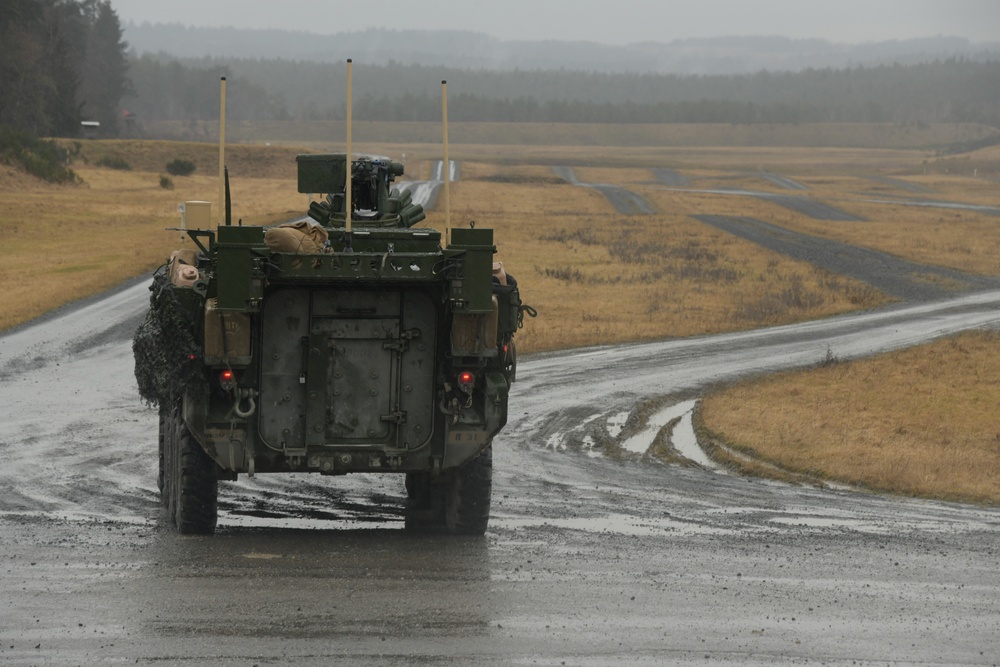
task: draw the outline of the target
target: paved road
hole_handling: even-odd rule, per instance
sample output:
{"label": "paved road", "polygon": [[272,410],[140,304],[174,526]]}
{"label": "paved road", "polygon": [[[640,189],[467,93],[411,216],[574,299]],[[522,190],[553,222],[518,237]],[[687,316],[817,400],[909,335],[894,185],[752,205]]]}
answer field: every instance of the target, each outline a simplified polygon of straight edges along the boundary
{"label": "paved road", "polygon": [[[431,169],[432,174],[430,180],[406,180],[398,182],[396,186],[402,191],[410,191],[414,203],[422,206],[426,211],[434,208],[445,181],[443,159],[433,162]],[[453,160],[449,160],[448,180],[454,182],[458,180],[460,175],[459,163]]]}
{"label": "paved road", "polygon": [[846,490],[806,488],[734,476],[701,468],[609,460],[599,447],[604,438],[622,438],[622,418],[644,399],[667,394],[690,399],[720,381],[822,361],[829,349],[842,359],[904,347],[968,328],[1000,326],[1000,291],[774,329],[630,346],[589,349],[524,359],[512,394],[511,423],[495,444],[494,516],[485,540],[409,535],[401,529],[402,485],[398,477],[263,476],[223,485],[220,530],[215,537],[180,537],[165,528],[155,489],[156,414],[139,403],[132,374],[130,337],[146,306],[147,289],[141,284],[0,339],[0,664],[486,664],[606,665],[611,664],[992,664],[1000,658],[1000,510],[866,495]]}
{"label": "paved road", "polygon": [[[642,196],[623,187],[611,184],[587,183],[580,181],[577,177],[573,168],[565,166],[556,166],[552,168],[555,175],[571,184],[596,190],[602,193],[619,213],[625,215],[650,215],[656,212],[655,208],[646,200]],[[665,173],[661,171],[661,177]]]}
{"label": "paved road", "polygon": [[753,218],[715,215],[694,215],[696,219],[789,257],[809,262],[818,268],[859,280],[897,299],[916,301],[926,301],[944,298],[965,290],[983,290],[1000,288],[1000,278],[964,272],[944,267],[918,264],[887,253],[795,231]]}

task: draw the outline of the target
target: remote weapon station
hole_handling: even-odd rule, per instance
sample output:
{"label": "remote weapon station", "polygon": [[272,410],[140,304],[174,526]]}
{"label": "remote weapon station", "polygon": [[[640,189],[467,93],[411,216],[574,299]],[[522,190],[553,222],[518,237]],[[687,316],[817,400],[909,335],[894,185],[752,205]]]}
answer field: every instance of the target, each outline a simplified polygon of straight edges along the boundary
{"label": "remote weapon station", "polygon": [[[473,226],[451,229],[448,219],[448,168],[444,168],[445,232],[412,226],[424,219],[423,208],[391,183],[404,172],[402,164],[385,158],[353,156],[351,145],[351,62],[347,63],[347,153],[298,155],[298,192],[326,194],[310,204],[307,218],[268,228],[232,223],[225,160],[225,78],[221,84],[220,213],[216,229],[183,229],[198,249],[178,250],[153,276],[149,311],[133,342],[141,398],[159,407],[159,485],[162,502],[180,533],[213,533],[217,522],[218,480],[236,481],[239,474],[315,472],[333,476],[349,473],[395,473],[405,476],[407,528],[433,527],[460,534],[484,534],[490,513],[493,438],[506,423],[509,390],[515,376],[514,334],[533,309],[521,303],[516,281],[496,262],[492,230]],[[443,81],[444,157],[448,166],[446,87]],[[189,224],[206,203],[188,202]]]}

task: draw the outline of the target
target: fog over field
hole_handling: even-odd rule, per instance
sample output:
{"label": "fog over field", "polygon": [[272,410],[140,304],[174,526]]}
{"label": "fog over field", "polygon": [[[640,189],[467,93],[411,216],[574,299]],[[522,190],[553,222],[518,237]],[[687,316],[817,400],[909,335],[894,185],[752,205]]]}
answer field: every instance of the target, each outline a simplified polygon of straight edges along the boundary
{"label": "fog over field", "polygon": [[327,35],[376,29],[399,30],[450,30],[478,32],[502,40],[529,40],[582,41],[616,45],[735,35],[784,36],[799,39],[823,39],[835,42],[854,43],[929,37],[941,35],[965,37],[977,43],[1000,40],[1000,5],[990,0],[881,0],[875,3],[858,0],[824,2],[793,0],[703,0],[699,2],[636,0],[588,3],[585,8],[574,0],[511,0],[501,3],[464,3],[453,0],[425,0],[418,4],[393,0],[377,3],[328,3],[321,0],[293,0],[279,4],[262,0],[216,0],[210,3],[188,0],[165,3],[148,0],[114,0],[114,6],[124,22],[177,23],[182,25],[258,29],[297,30]]}
{"label": "fog over field", "polygon": [[180,57],[276,58],[337,63],[349,57],[366,64],[450,65],[468,69],[563,69],[591,71],[696,74],[733,73],[917,62],[948,58],[995,59],[1000,47],[1000,4],[980,0],[959,0],[949,3],[912,1],[814,3],[773,0],[686,3],[637,0],[589,5],[585,12],[563,0],[529,3],[521,0],[468,7],[446,0],[422,2],[420,12],[396,0],[380,4],[377,13],[363,2],[331,8],[308,0],[280,4],[220,1],[206,5],[187,0],[167,4],[138,0],[117,0],[113,3],[122,20],[127,41],[138,54],[164,52]]}

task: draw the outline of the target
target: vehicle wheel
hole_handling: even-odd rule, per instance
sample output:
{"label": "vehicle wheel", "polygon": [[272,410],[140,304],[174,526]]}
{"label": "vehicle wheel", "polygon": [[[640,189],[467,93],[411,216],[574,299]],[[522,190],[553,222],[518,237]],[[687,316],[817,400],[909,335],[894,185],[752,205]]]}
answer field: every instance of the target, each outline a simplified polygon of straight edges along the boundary
{"label": "vehicle wheel", "polygon": [[407,493],[407,499],[404,513],[405,529],[410,530],[424,530],[444,525],[443,497],[441,491],[442,487],[432,484],[429,473],[415,472],[406,474],[405,486]]}
{"label": "vehicle wheel", "polygon": [[212,534],[216,528],[217,514],[218,482],[216,472],[216,465],[191,434],[178,410],[174,420],[173,455],[173,509],[174,523],[181,534]]}
{"label": "vehicle wheel", "polygon": [[160,475],[162,482],[160,489],[161,505],[166,508],[167,514],[173,523],[175,515],[176,481],[175,477],[176,463],[177,437],[176,426],[178,422],[179,403],[171,406],[161,407],[160,443],[161,447],[160,466]]}
{"label": "vehicle wheel", "polygon": [[157,485],[160,495],[161,505],[166,507],[168,503],[168,497],[165,491],[165,457],[166,441],[169,437],[169,427],[171,418],[168,409],[164,406],[160,406],[159,415],[158,459],[158,468]]}
{"label": "vehicle wheel", "polygon": [[448,531],[454,534],[469,535],[483,535],[486,531],[489,519],[492,487],[492,444],[477,457],[449,474],[449,478],[444,486],[444,499],[445,521]]}

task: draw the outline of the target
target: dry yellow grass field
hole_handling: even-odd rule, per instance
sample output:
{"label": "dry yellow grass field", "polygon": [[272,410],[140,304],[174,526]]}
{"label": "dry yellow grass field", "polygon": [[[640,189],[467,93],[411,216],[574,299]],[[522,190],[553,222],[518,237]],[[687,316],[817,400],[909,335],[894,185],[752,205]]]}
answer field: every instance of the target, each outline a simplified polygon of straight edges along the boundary
{"label": "dry yellow grass field", "polygon": [[1000,357],[996,353],[1000,340],[999,332],[969,332],[943,341],[870,359],[830,364],[818,369],[780,374],[726,388],[702,400],[697,415],[704,435],[764,463],[778,467],[777,472],[716,450],[716,455],[759,474],[790,473],[901,494],[985,503],[1000,503],[1000,428],[994,419],[1000,399]]}
{"label": "dry yellow grass field", "polygon": [[[813,318],[884,303],[887,298],[866,286],[789,259],[699,223],[687,215],[698,210],[727,213],[734,203],[704,195],[683,195],[656,188],[646,194],[663,213],[639,217],[622,216],[596,191],[572,186],[554,177],[548,164],[608,164],[612,166],[580,170],[584,178],[628,183],[640,179],[649,188],[649,169],[634,167],[624,151],[607,160],[607,149],[537,147],[518,151],[508,147],[462,146],[455,157],[463,161],[462,178],[451,187],[453,224],[467,224],[470,219],[494,228],[502,260],[523,283],[525,298],[544,314],[523,331],[522,348],[525,352],[749,328]],[[217,200],[217,149],[209,144],[127,141],[83,142],[73,165],[84,185],[55,186],[27,179],[0,192],[0,234],[4,235],[2,279],[33,286],[28,290],[0,294],[0,328],[8,328],[58,306],[152,271],[180,242],[178,233],[163,231],[179,224],[178,203],[194,199]],[[295,192],[295,154],[306,149],[234,145],[226,149],[232,180],[234,218],[261,225],[304,213],[307,198]],[[429,178],[432,161],[441,155],[437,146],[372,144],[358,150],[406,157],[409,178]],[[195,176],[173,178],[174,190],[159,187],[164,165],[176,157],[196,163]],[[675,160],[661,151],[636,151],[647,166]],[[104,157],[123,158],[133,170],[121,171],[94,166]],[[443,211],[430,211],[425,225],[443,227]],[[739,209],[743,213],[759,203],[748,199]],[[39,261],[40,239],[44,239],[44,261]]]}
{"label": "dry yellow grass field", "polygon": [[[149,171],[122,171],[92,166],[100,158],[88,157],[87,163],[78,161],[72,166],[84,182],[80,185],[54,185],[26,177],[0,164],[0,284],[11,287],[0,293],[0,331],[21,323],[59,306],[115,286],[126,280],[151,272],[180,244],[179,233],[164,230],[179,225],[178,203],[189,200],[218,200],[217,157],[214,166],[202,155],[211,155],[211,148],[182,145],[174,147],[158,142],[142,142],[151,145],[150,154],[163,153]],[[262,149],[259,161],[254,148],[235,147],[233,158],[255,164],[261,178],[233,178],[233,218],[243,217],[247,222],[270,220],[288,211],[306,206],[305,197],[288,188],[288,179],[275,177],[261,165],[274,153],[271,149]],[[175,188],[169,191],[159,186],[162,169],[168,160],[189,155],[202,163],[192,177],[172,177]],[[137,142],[92,142],[86,147],[100,153],[128,156],[130,164],[153,160]],[[285,150],[288,159],[294,160],[294,151]],[[290,170],[283,167],[294,179],[294,161]]]}

